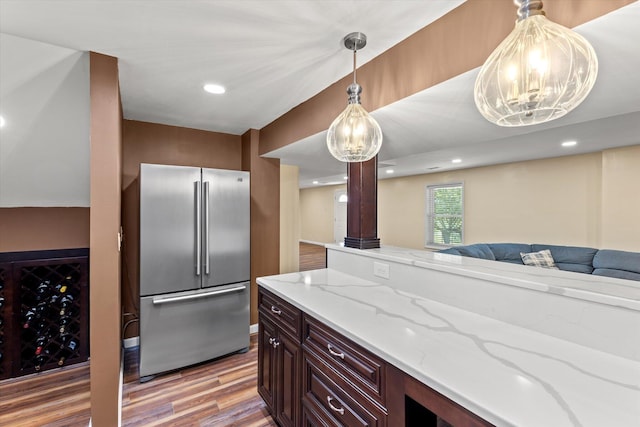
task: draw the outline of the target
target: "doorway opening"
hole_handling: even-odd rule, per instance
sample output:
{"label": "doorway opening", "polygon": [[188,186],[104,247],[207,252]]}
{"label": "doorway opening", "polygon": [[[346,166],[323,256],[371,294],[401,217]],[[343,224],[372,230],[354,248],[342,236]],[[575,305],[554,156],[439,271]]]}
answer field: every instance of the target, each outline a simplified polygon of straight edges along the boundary
{"label": "doorway opening", "polygon": [[347,190],[336,190],[334,193],[334,242],[338,244],[344,245],[344,240],[347,234]]}

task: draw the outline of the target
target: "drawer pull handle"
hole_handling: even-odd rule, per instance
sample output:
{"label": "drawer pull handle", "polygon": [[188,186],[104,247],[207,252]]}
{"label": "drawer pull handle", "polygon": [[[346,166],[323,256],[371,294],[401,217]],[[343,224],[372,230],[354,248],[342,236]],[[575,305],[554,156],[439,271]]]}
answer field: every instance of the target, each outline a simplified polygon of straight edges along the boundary
{"label": "drawer pull handle", "polygon": [[271,312],[277,315],[281,315],[282,313],[282,311],[274,306],[272,304],[271,308]]}
{"label": "drawer pull handle", "polygon": [[338,408],[336,407],[331,403],[334,399],[329,396],[327,396],[327,401],[330,408],[335,412],[339,413],[340,415],[344,415],[344,408]]}
{"label": "drawer pull handle", "polygon": [[342,352],[337,352],[333,350],[334,347],[330,344],[327,345],[329,353],[333,356],[338,357],[344,360],[344,353]]}

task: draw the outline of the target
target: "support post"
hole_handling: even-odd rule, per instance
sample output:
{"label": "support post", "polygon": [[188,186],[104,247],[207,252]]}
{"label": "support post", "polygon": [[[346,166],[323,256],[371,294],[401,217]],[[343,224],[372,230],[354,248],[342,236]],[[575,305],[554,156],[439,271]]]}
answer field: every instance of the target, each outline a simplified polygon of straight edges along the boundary
{"label": "support post", "polygon": [[380,247],[380,241],[377,235],[377,156],[366,162],[348,163],[347,206],[347,236],[345,240],[345,247],[361,249],[371,249]]}

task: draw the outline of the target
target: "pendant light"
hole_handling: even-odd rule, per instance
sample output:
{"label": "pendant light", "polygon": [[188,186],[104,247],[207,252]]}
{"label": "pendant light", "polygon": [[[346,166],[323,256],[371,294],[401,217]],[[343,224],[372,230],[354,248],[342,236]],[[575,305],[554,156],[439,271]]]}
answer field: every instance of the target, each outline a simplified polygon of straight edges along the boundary
{"label": "pendant light", "polygon": [[475,83],[474,96],[476,105],[481,114],[489,121],[501,126],[523,126],[541,123],[560,118],[579,105],[586,97],[594,85],[598,70],[597,58],[593,47],[580,35],[565,27],[550,21],[545,17],[541,0],[513,0],[518,8],[518,17],[514,29],[489,57],[482,67]]}
{"label": "pendant light", "polygon": [[356,82],[356,52],[366,45],[366,35],[357,31],[344,37],[343,41],[346,48],[353,51],[353,83],[347,88],[348,98],[348,104],[346,108],[333,122],[329,128],[327,135],[327,146],[331,154],[337,159],[343,162],[362,162],[372,159],[379,151],[382,144],[382,131],[378,124],[361,105],[360,96],[362,89]]}

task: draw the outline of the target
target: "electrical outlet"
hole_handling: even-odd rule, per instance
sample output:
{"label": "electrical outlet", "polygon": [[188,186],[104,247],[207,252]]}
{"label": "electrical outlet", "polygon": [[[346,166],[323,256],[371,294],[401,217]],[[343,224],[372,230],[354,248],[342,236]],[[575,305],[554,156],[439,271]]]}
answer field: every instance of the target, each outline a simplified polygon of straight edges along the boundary
{"label": "electrical outlet", "polygon": [[374,276],[380,277],[382,278],[389,279],[389,264],[377,262],[373,262],[373,272]]}

